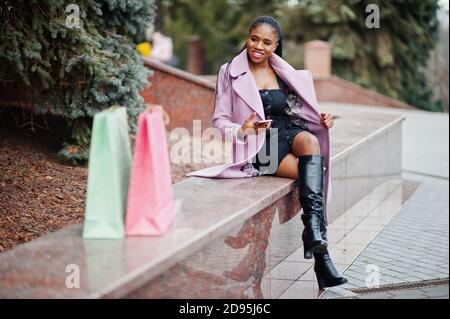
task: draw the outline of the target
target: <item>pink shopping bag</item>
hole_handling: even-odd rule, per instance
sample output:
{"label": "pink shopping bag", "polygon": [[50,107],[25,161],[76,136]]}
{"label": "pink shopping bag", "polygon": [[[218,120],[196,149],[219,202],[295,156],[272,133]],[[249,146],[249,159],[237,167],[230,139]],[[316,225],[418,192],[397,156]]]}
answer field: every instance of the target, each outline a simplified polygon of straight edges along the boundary
{"label": "pink shopping bag", "polygon": [[170,166],[162,108],[151,108],[140,114],[138,121],[138,126],[128,195],[125,230],[127,236],[153,236],[162,234],[174,223],[175,213],[173,199],[173,194],[170,170]]}

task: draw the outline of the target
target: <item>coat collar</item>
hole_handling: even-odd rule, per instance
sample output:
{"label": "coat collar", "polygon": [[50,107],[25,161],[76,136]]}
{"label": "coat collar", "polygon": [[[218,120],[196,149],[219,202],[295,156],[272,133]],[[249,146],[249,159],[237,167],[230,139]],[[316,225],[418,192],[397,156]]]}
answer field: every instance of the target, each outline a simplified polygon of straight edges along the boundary
{"label": "coat collar", "polygon": [[[249,68],[247,50],[245,49],[234,58],[230,66],[230,75],[235,78],[232,85],[237,94],[253,109],[257,112],[262,119],[265,119],[263,106],[255,80]],[[270,64],[274,70],[286,84],[296,92],[296,94],[302,97],[318,116],[318,111],[314,87],[311,72],[308,70],[295,70],[290,64],[274,53],[269,59]],[[318,118],[316,116],[306,119],[316,122]]]}
{"label": "coat collar", "polygon": [[[231,76],[236,77],[242,74],[250,71],[249,66],[247,52],[245,48],[241,53],[236,56],[233,60],[230,67],[230,72]],[[281,70],[286,70],[295,71],[295,69],[291,66],[284,60],[280,57],[277,54],[273,53],[269,60],[270,65],[275,68],[275,67]]]}

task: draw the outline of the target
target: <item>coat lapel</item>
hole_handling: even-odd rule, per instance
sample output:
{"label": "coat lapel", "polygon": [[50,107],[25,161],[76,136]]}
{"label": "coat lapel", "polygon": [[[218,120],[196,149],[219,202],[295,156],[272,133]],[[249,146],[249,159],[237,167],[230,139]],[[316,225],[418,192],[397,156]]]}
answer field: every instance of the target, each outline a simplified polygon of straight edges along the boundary
{"label": "coat lapel", "polygon": [[[314,85],[312,75],[309,70],[296,70],[285,61],[277,55],[273,54],[269,61],[271,65],[280,77],[288,86],[294,90],[297,95],[303,98],[303,99],[311,109],[312,113],[319,116],[310,117],[306,118],[307,120],[318,123],[320,122],[320,114],[318,111],[317,98],[316,100]],[[303,114],[307,116],[309,114]]]}
{"label": "coat lapel", "polygon": [[233,83],[233,88],[238,95],[263,119],[265,119],[264,109],[260,95],[256,84],[251,73],[247,72],[236,79]]}
{"label": "coat lapel", "polygon": [[260,95],[255,81],[250,71],[248,64],[248,60],[246,50],[245,50],[235,57],[230,68],[230,73],[232,77],[238,77],[232,82],[232,86],[235,92],[263,119],[265,119],[264,109]]}

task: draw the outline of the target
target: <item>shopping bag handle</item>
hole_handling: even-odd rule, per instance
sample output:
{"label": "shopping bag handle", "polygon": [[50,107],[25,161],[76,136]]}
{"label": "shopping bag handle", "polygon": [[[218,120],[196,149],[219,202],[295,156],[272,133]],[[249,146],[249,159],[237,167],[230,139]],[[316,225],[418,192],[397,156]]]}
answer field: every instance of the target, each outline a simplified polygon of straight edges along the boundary
{"label": "shopping bag handle", "polygon": [[170,117],[166,110],[164,109],[162,105],[154,104],[145,104],[146,106],[145,112],[151,112],[155,110],[159,110],[163,113],[164,123],[166,125],[168,125],[170,122]]}

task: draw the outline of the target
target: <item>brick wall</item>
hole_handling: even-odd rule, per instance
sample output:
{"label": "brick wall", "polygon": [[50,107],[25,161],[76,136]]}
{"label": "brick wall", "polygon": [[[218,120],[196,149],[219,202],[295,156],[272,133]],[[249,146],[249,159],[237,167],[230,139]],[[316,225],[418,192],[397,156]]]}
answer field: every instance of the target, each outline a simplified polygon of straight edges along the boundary
{"label": "brick wall", "polygon": [[355,104],[379,106],[409,109],[415,109],[415,107],[403,102],[364,88],[351,82],[347,81],[332,75],[326,78],[315,78],[314,82],[317,98],[319,102],[333,102],[349,104]]}
{"label": "brick wall", "polygon": [[144,60],[145,65],[154,71],[154,75],[150,77],[151,85],[143,90],[141,93],[146,103],[161,104],[170,116],[170,122],[166,129],[170,130],[179,127],[187,128],[192,134],[192,120],[201,120],[202,130],[212,126],[212,119],[214,104],[215,86],[214,82],[209,81],[200,77],[149,59]]}

